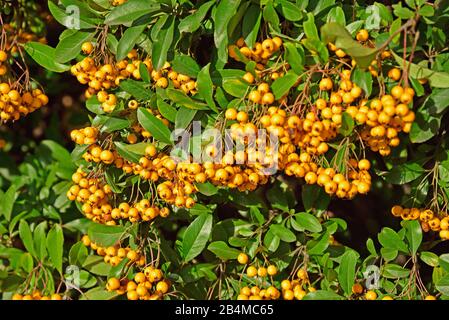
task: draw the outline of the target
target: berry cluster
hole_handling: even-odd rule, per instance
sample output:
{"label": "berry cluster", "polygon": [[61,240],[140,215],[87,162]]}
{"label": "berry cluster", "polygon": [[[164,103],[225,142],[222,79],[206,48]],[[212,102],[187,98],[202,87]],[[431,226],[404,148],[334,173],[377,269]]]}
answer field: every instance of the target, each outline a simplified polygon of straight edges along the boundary
{"label": "berry cluster", "polygon": [[103,163],[109,165],[115,163],[116,166],[120,167],[124,160],[118,155],[117,151],[108,149],[104,149],[96,144],[92,144],[94,145],[90,145],[86,152],[83,155],[84,160],[88,162]]}
{"label": "berry cluster", "polygon": [[235,45],[230,45],[228,49],[230,57],[240,62],[240,58],[237,51],[246,58],[265,65],[272,56],[281,48],[282,44],[282,38],[277,37],[265,39],[261,42],[256,42],[252,49],[247,46],[243,38],[238,39]]}
{"label": "berry cluster", "polygon": [[61,300],[63,299],[61,295],[57,293],[56,293],[49,295],[43,295],[41,291],[39,290],[35,290],[30,294],[21,294],[17,293],[12,296],[12,300]]}
{"label": "berry cluster", "polygon": [[[27,42],[40,40],[38,42],[45,43],[45,38],[38,39],[36,35],[17,28],[10,24],[2,24],[0,39],[1,44],[0,53],[0,76],[2,79],[0,82],[0,122],[16,121],[21,117],[35,111],[48,104],[48,97],[39,89],[32,89],[28,79],[29,75],[28,67],[23,59],[23,54],[20,50],[19,45]],[[24,73],[21,77],[14,74],[19,70]],[[13,63],[19,66],[18,70],[12,69]],[[23,61],[19,63],[19,56]]]}
{"label": "berry cluster", "polygon": [[82,204],[82,210],[87,218],[97,222],[104,223],[110,225],[115,225],[115,221],[111,218],[112,206],[108,203],[112,190],[108,184],[102,182],[99,178],[92,177],[88,177],[87,173],[80,169],[79,169],[72,175],[72,180],[74,184],[67,193],[67,197],[72,201],[77,201]]}
{"label": "berry cluster", "polygon": [[432,231],[435,232],[439,232],[439,235],[442,240],[449,240],[449,218],[446,213],[442,212],[439,214],[430,209],[410,208],[403,208],[402,206],[396,205],[391,208],[391,212],[393,216],[402,218],[404,220],[419,220],[422,228],[424,232]]}
{"label": "berry cluster", "polygon": [[95,127],[85,127],[85,128],[78,130],[73,130],[70,134],[71,139],[77,144],[82,145],[91,145],[95,143],[96,143],[98,134],[99,132],[97,128]]}
{"label": "berry cluster", "polygon": [[[71,71],[81,84],[86,84],[90,87],[85,92],[87,99],[96,93],[98,100],[102,105],[102,109],[108,113],[115,111],[118,100],[116,94],[108,92],[108,90],[116,88],[122,80],[132,78],[137,80],[141,79],[140,69],[143,64],[150,75],[155,87],[162,88],[167,88],[170,79],[173,86],[180,89],[187,94],[196,95],[196,81],[186,75],[178,73],[171,67],[170,63],[166,62],[160,70],[154,70],[152,64],[151,60],[147,58],[143,60],[139,59],[136,49],[127,54],[127,58],[114,63],[109,63],[103,64],[89,56],[72,66]],[[87,55],[91,55],[95,49],[94,45],[90,42],[86,42],[82,46],[83,53]],[[127,104],[130,109],[137,109],[138,105],[137,101],[132,100]]]}
{"label": "berry cluster", "polygon": [[307,272],[303,267],[297,271],[296,275],[296,279],[291,280],[287,279],[282,280],[281,285],[282,291],[282,295],[285,300],[302,300],[307,293],[308,292],[313,292],[317,290],[314,287],[310,285],[309,277]]}
{"label": "berry cluster", "polygon": [[197,93],[197,85],[196,81],[192,79],[187,75],[181,74],[177,72],[171,67],[170,63],[166,62],[163,67],[159,71],[155,70],[151,70],[151,77],[154,82],[156,87],[163,88],[167,88],[169,84],[169,79],[175,89],[181,89],[184,93],[188,94],[193,95]]}
{"label": "berry cluster", "polygon": [[[141,63],[145,64],[149,68],[151,68],[151,62],[148,58],[143,61],[139,60],[137,56],[137,52],[134,50],[127,54],[127,59],[119,61],[116,63],[102,63],[89,56],[85,58],[71,67],[71,72],[81,84],[86,84],[90,87],[85,92],[87,98],[91,97],[93,94],[97,94],[98,99],[103,105],[104,112],[112,112],[117,102],[117,97],[113,94],[109,94],[105,91],[118,86],[122,80],[129,78],[141,79],[139,68]],[[94,49],[93,43],[83,43],[83,52],[88,55],[92,53]]]}
{"label": "berry cluster", "polygon": [[109,264],[113,266],[117,266],[125,258],[129,259],[130,263],[135,263],[136,265],[141,267],[145,265],[145,257],[137,251],[127,247],[123,248],[117,245],[116,246],[102,247],[91,241],[88,235],[84,235],[81,240],[84,245],[91,248],[93,250],[100,256],[104,257],[104,261]]}
{"label": "berry cluster", "polygon": [[7,62],[8,56],[6,52],[2,50],[0,50],[0,76],[3,76],[7,73],[8,69],[7,65],[4,63]]}
{"label": "berry cluster", "polygon": [[[284,279],[280,282],[280,290],[274,285],[269,285],[264,289],[257,285],[251,286],[246,286],[241,288],[236,300],[276,300],[282,298],[285,300],[302,300],[307,293],[315,291],[317,290],[312,286],[310,284],[307,272],[305,269],[299,269],[296,275],[298,277],[292,280]],[[265,284],[265,279],[267,275],[274,276],[277,274],[277,267],[273,265],[269,265],[267,268],[263,267],[256,268],[255,266],[250,266],[247,268],[246,273],[249,278],[256,278]],[[244,264],[248,263],[248,258],[246,254],[242,253],[238,256],[239,263]]]}
{"label": "berry cluster", "polygon": [[114,291],[120,295],[126,294],[127,300],[158,300],[162,299],[164,295],[168,293],[171,285],[169,280],[165,279],[162,270],[149,266],[141,272],[136,273],[133,280],[124,279],[120,280],[117,278],[110,278],[107,283],[106,287],[108,291]]}
{"label": "berry cluster", "polygon": [[28,90],[16,89],[6,82],[2,82],[0,85],[0,122],[17,121],[21,117],[35,111],[48,103],[48,98],[40,89]]}
{"label": "berry cluster", "polygon": [[[353,292],[355,298],[365,300],[378,300],[378,296],[379,297],[377,292],[373,290],[365,290],[361,284],[359,283],[355,283],[352,287],[352,294]],[[381,300],[395,300],[395,298],[390,295],[387,294],[382,296]],[[427,294],[424,298],[423,300],[436,300],[436,297],[432,295]]]}
{"label": "berry cluster", "polygon": [[[132,222],[143,221],[150,221],[159,216],[166,217],[171,213],[169,207],[160,206],[148,199],[143,199],[136,203],[132,204],[125,202],[121,202],[116,207],[111,196],[113,194],[110,186],[98,178],[88,178],[86,172],[79,168],[76,173],[72,175],[72,180],[75,184],[69,190],[67,194],[69,199],[73,201],[77,201],[82,204],[81,209],[87,218],[97,222],[112,225],[116,224],[115,220],[122,219],[127,219]],[[100,161],[107,161],[106,157],[101,157],[104,151],[100,153]],[[124,161],[116,158],[115,163],[120,165],[119,161]]]}
{"label": "berry cluster", "polygon": [[348,107],[346,111],[360,124],[366,124],[361,133],[361,137],[368,145],[373,152],[378,152],[383,156],[389,155],[391,151],[391,147],[395,147],[399,145],[400,141],[398,134],[402,131],[406,133],[410,132],[412,124],[415,119],[415,113],[407,106],[413,101],[414,91],[412,88],[405,88],[398,85],[392,88],[390,95],[384,95],[379,99],[374,99],[370,102],[369,107],[365,104],[358,106]]}

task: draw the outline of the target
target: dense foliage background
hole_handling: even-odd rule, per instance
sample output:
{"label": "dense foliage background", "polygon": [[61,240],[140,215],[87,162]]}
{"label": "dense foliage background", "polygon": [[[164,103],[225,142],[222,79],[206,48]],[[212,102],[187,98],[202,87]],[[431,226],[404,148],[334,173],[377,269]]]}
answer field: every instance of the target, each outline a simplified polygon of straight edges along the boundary
{"label": "dense foliage background", "polygon": [[[3,299],[268,299],[446,299],[449,295],[448,219],[447,214],[449,169],[446,113],[449,103],[448,1],[386,1],[280,0],[246,1],[53,0],[47,1],[3,1],[0,7],[1,27],[0,50],[8,56],[0,65],[1,118],[0,135],[0,290]],[[170,135],[176,129],[191,129],[194,120],[200,121],[203,130],[210,128],[240,130],[264,128],[274,132],[286,146],[276,174],[264,177],[257,165],[181,166],[168,157],[174,148]],[[28,90],[39,107],[27,106],[24,96]],[[305,119],[317,126],[306,130]],[[201,141],[204,148],[210,153],[209,141]],[[15,100],[9,87],[23,97]],[[250,158],[250,148],[243,157]]]}

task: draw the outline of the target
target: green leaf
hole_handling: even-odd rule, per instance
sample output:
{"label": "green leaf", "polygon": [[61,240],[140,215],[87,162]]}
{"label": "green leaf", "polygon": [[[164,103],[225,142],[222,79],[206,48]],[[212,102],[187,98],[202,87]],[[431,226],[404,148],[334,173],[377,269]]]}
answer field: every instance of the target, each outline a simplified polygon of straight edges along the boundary
{"label": "green leaf", "polygon": [[147,27],[145,24],[143,25],[136,26],[126,29],[118,43],[117,48],[117,52],[116,59],[119,60],[126,58],[127,54],[133,49],[139,38],[142,34],[146,28]]}
{"label": "green leaf", "polygon": [[339,129],[339,133],[343,135],[344,136],[349,136],[352,134],[355,124],[354,120],[347,112],[343,112],[342,115],[342,123],[340,128]]}
{"label": "green leaf", "polygon": [[206,183],[197,183],[196,185],[200,193],[205,195],[207,196],[211,196],[217,194],[218,190],[218,189],[216,186],[209,182],[204,182]]}
{"label": "green leaf", "polygon": [[366,241],[366,246],[370,254],[374,256],[377,256],[377,252],[374,245],[374,241],[370,238]]}
{"label": "green leaf", "polygon": [[[116,292],[117,291],[108,291],[100,287],[96,287],[86,292],[81,296],[80,300],[111,300],[119,296]],[[121,6],[117,7],[118,8]]]}
{"label": "green leaf", "polygon": [[310,51],[310,52],[317,63],[327,63],[329,59],[329,53],[327,48],[324,44],[324,43],[317,39],[310,39],[308,38],[301,41],[305,48]]}
{"label": "green leaf", "polygon": [[155,41],[152,46],[152,59],[153,65],[156,70],[160,70],[167,60],[167,55],[168,51],[171,46],[173,40],[174,32],[175,21],[174,17],[170,16],[167,20],[162,28],[158,33]]}
{"label": "green leaf", "polygon": [[195,60],[191,57],[187,55],[176,55],[173,61],[172,62],[172,66],[175,71],[193,78],[197,78],[198,74],[200,71],[200,67]]}
{"label": "green leaf", "polygon": [[146,86],[143,82],[130,79],[128,79],[120,82],[120,88],[125,91],[127,92],[137,99],[140,100],[146,101],[150,100],[153,94],[152,93]]}
{"label": "green leaf", "polygon": [[374,4],[376,8],[374,9],[378,9],[379,15],[385,24],[391,23],[393,20],[393,16],[391,12],[391,11],[392,10],[381,3],[377,2]]}
{"label": "green leaf", "polygon": [[107,170],[104,172],[104,176],[106,183],[110,186],[112,191],[117,194],[119,194],[123,192],[123,188],[119,187],[117,184],[119,177],[118,177],[121,172],[115,168],[109,168],[109,170]]}
{"label": "green leaf", "polygon": [[421,244],[423,236],[422,233],[422,229],[420,224],[419,221],[415,220],[409,220],[407,221],[403,221],[402,224],[403,226],[406,230],[406,237],[408,241],[409,247],[412,254],[412,255],[416,255],[417,251]]}
{"label": "green leaf", "polygon": [[47,254],[46,243],[46,234],[47,222],[43,221],[35,227],[33,234],[34,242],[34,247],[36,251],[37,258],[42,262],[45,258]]}
{"label": "green leaf", "polygon": [[265,247],[271,252],[275,252],[278,248],[280,244],[280,237],[279,237],[273,233],[275,232],[270,228],[265,234],[263,242]]}
{"label": "green leaf", "polygon": [[105,114],[104,110],[102,109],[101,104],[98,100],[97,96],[95,94],[86,101],[86,108],[91,112],[97,115],[101,115]]}
{"label": "green leaf", "polygon": [[222,62],[222,63],[226,63],[228,58],[227,48],[228,46],[228,24],[231,19],[235,14],[240,3],[240,0],[223,0],[218,3],[213,19],[215,24],[214,35],[214,42],[217,49],[218,47],[218,60]]}
{"label": "green leaf", "polygon": [[129,128],[131,124],[130,120],[126,119],[111,117],[109,116],[99,115],[93,120],[92,125],[95,126],[101,126],[101,132],[105,132],[110,133],[124,129]]}
{"label": "green leaf", "polygon": [[51,140],[43,140],[40,146],[45,148],[45,151],[49,151],[50,154],[52,158],[53,159],[57,160],[60,164],[70,169],[75,169],[74,165],[69,162],[71,162],[71,158],[70,153],[67,151],[68,150],[56,142]]}
{"label": "green leaf", "polygon": [[298,6],[286,0],[279,0],[275,2],[278,2],[280,5],[280,9],[282,13],[282,14],[287,20],[292,21],[297,21],[302,20],[303,16],[302,12]]}
{"label": "green leaf", "polygon": [[426,107],[428,108],[430,113],[434,114],[439,114],[446,110],[449,105],[449,89],[434,89],[436,90],[432,90],[432,92],[429,97],[430,102],[432,102]]}
{"label": "green leaf", "polygon": [[[74,29],[78,27],[74,20],[75,18],[73,9],[71,10],[63,9],[61,8],[51,1],[48,1],[47,3],[50,12],[55,19],[57,21],[68,29]],[[81,14],[81,9],[78,17],[79,21],[79,29],[90,29],[95,28],[99,20],[84,14]],[[78,10],[81,7],[77,6]]]}
{"label": "green leaf", "polygon": [[304,300],[342,300],[345,298],[332,291],[320,290],[316,290],[318,291],[308,293],[303,299]]}
{"label": "green leaf", "polygon": [[81,31],[77,31],[60,41],[57,46],[54,53],[56,62],[61,63],[65,63],[77,57],[81,50],[82,43],[89,41],[93,37],[93,33],[89,32]]}
{"label": "green leaf", "polygon": [[171,89],[166,89],[166,93],[169,99],[173,101],[175,103],[184,107],[197,110],[207,110],[210,108],[204,103],[193,99],[180,90],[169,88]]}
{"label": "green leaf", "polygon": [[141,157],[142,156],[134,152],[130,151],[128,147],[133,145],[129,145],[118,141],[115,141],[114,144],[119,155],[123,157],[125,159],[131,162],[135,163],[139,163],[139,161]]}
{"label": "green leaf", "polygon": [[141,143],[131,144],[127,144],[126,146],[126,150],[128,150],[128,151],[138,155],[141,156],[145,155],[145,149],[148,147],[149,143],[143,142],[139,142]]}
{"label": "green leaf", "polygon": [[201,69],[202,70],[198,73],[197,84],[198,92],[200,96],[204,99],[210,108],[211,109],[217,113],[218,113],[218,111],[217,107],[213,98],[213,84],[211,78],[209,68],[210,70],[210,63],[209,63]]}
{"label": "green leaf", "polygon": [[62,64],[56,62],[55,53],[55,49],[47,45],[37,42],[29,42],[24,45],[25,50],[30,56],[33,60],[43,67],[50,71],[59,73],[64,72],[70,69],[70,66]]}
{"label": "green leaf", "polygon": [[215,1],[208,1],[201,5],[194,13],[187,16],[181,20],[179,24],[178,29],[180,33],[192,33],[196,31],[200,28],[201,24],[210,8],[215,4]]}
{"label": "green leaf", "polygon": [[413,122],[411,130],[409,135],[410,139],[413,143],[420,143],[425,142],[436,136],[440,128],[441,122],[442,117],[438,115],[436,116],[432,115],[432,110],[435,110],[433,103],[429,96],[420,107],[415,114],[415,121]]}
{"label": "green leaf", "polygon": [[33,238],[31,230],[28,223],[24,220],[21,220],[19,224],[19,235],[26,249],[32,256],[36,257],[36,252],[34,246]]}
{"label": "green leaf", "polygon": [[303,24],[304,32],[309,39],[314,39],[318,40],[319,38],[318,31],[315,24],[314,16],[312,13],[308,13],[307,16],[308,17],[307,19]]}
{"label": "green leaf", "polygon": [[382,258],[386,261],[391,261],[395,259],[398,255],[398,250],[391,248],[381,248],[380,250]]}
{"label": "green leaf", "polygon": [[236,249],[229,247],[225,242],[221,241],[216,241],[211,243],[210,243],[207,249],[216,255],[219,259],[223,260],[236,259],[240,253],[240,251]]}
{"label": "green leaf", "polygon": [[[82,288],[91,288],[97,284],[97,278],[93,275],[87,271],[83,270],[81,270],[78,275],[79,277],[79,287]],[[67,277],[70,279],[74,276],[70,275],[72,274],[68,274],[66,278],[66,275],[63,276],[67,279]]]}
{"label": "green leaf", "polygon": [[308,251],[307,249],[308,254],[313,255],[320,255],[327,249],[329,245],[329,240],[330,234],[327,230],[325,233],[320,236],[317,240],[314,240],[308,241],[307,245]]}
{"label": "green leaf", "polygon": [[143,81],[149,84],[151,83],[151,77],[148,68],[144,63],[140,63],[139,66],[139,72],[141,77]]}
{"label": "green leaf", "polygon": [[410,270],[402,267],[396,264],[387,264],[383,266],[382,271],[382,276],[389,279],[395,279],[408,277],[410,273]]}
{"label": "green leaf", "polygon": [[285,58],[288,62],[290,65],[293,71],[297,74],[301,74],[304,70],[305,55],[302,46],[296,46],[292,43],[290,42],[286,42],[288,43],[284,43],[285,53]]}
{"label": "green leaf", "polygon": [[439,264],[438,256],[435,253],[427,251],[424,251],[420,253],[420,257],[422,261],[428,265],[433,267],[437,267]]}
{"label": "green leaf", "polygon": [[195,116],[198,111],[199,110],[195,110],[181,107],[178,111],[176,117],[175,124],[175,128],[178,129],[186,129],[189,124],[191,123]]}
{"label": "green leaf", "polygon": [[123,273],[123,270],[125,270],[126,266],[129,265],[130,261],[129,259],[125,257],[120,263],[112,267],[109,272],[108,277],[113,277],[120,278],[122,273]]}
{"label": "green leaf", "polygon": [[359,20],[348,24],[347,26],[346,24],[346,28],[351,35],[357,34],[355,33],[362,28],[364,24],[364,21]]}
{"label": "green leaf", "polygon": [[240,98],[246,96],[247,93],[249,88],[248,83],[247,83],[243,80],[240,78],[228,78],[223,80],[222,86],[225,91],[232,96]]}
{"label": "green leaf", "polygon": [[276,32],[280,32],[280,21],[277,13],[273,6],[271,1],[265,5],[265,6],[263,10],[263,17],[265,21],[269,23],[270,27],[274,29]]}
{"label": "green leaf", "polygon": [[441,266],[444,271],[449,272],[449,254],[441,254],[438,260],[439,265]]}
{"label": "green leaf", "polygon": [[275,235],[279,237],[282,241],[287,242],[292,242],[296,241],[296,235],[290,230],[284,226],[279,224],[273,224],[270,226],[270,230],[272,230],[274,234]]}
{"label": "green leaf", "polygon": [[97,244],[104,247],[112,246],[116,244],[123,238],[125,234],[126,228],[122,226],[111,226],[94,223],[88,227],[88,235],[91,240]]}
{"label": "green leaf", "polygon": [[137,113],[138,121],[146,131],[150,132],[153,137],[158,140],[167,144],[171,145],[174,143],[171,139],[171,132],[169,128],[159,119],[150,113],[147,109],[143,108],[139,108]]}
{"label": "green leaf", "polygon": [[182,256],[185,263],[193,259],[201,253],[204,249],[210,236],[212,228],[213,216],[208,213],[203,213],[196,218],[187,228],[184,234],[182,242]]}
{"label": "green leaf", "polygon": [[78,231],[79,232],[85,234],[87,233],[88,229],[89,226],[95,223],[85,218],[79,218],[81,219],[76,219],[64,224],[63,227],[68,230],[74,232]]}
{"label": "green leaf", "polygon": [[31,273],[33,269],[34,263],[33,258],[30,253],[26,252],[27,253],[23,253],[20,258],[20,264],[23,270],[28,273]]}
{"label": "green leaf", "polygon": [[429,5],[427,4],[423,6],[418,10],[418,12],[421,16],[430,17],[434,15],[435,13],[435,11],[432,5]]}
{"label": "green leaf", "polygon": [[83,268],[87,270],[93,274],[101,276],[107,276],[109,275],[112,268],[112,266],[111,265],[104,262],[104,258],[100,256],[95,255],[92,255],[88,256],[83,264]]}
{"label": "green leaf", "polygon": [[63,253],[63,249],[64,239],[62,228],[59,224],[55,224],[52,228],[47,235],[47,249],[51,260],[53,265],[60,274],[62,274]]}
{"label": "green leaf", "polygon": [[436,283],[435,284],[435,288],[440,292],[445,295],[449,295],[449,275],[447,275],[443,277]]}
{"label": "green leaf", "polygon": [[332,42],[339,48],[343,50],[353,58],[356,60],[358,66],[362,68],[367,68],[371,63],[374,59],[378,52],[378,48],[369,48],[362,45],[358,42],[353,39],[351,35],[345,27],[335,22],[331,22],[324,25],[321,29],[322,40],[326,43]]}
{"label": "green leaf", "polygon": [[351,77],[352,81],[360,87],[365,92],[368,97],[371,95],[373,82],[372,76],[370,72],[366,71],[363,70],[357,67],[353,71],[351,75]]}
{"label": "green leaf", "polygon": [[266,193],[267,200],[271,202],[271,207],[282,210],[284,212],[289,212],[289,208],[294,207],[296,203],[295,195],[288,185],[277,181]]}
{"label": "green leaf", "polygon": [[433,270],[432,275],[432,279],[433,283],[437,283],[442,277],[443,279],[444,274],[445,274],[444,270],[440,267],[434,267]]}
{"label": "green leaf", "polygon": [[0,193],[0,213],[2,213],[7,221],[10,221],[14,206],[16,200],[18,196],[16,184],[12,184],[5,193]]}
{"label": "green leaf", "polygon": [[394,184],[405,184],[410,182],[416,179],[422,175],[426,171],[422,166],[417,163],[406,163],[400,165],[394,166],[391,171],[382,176],[387,182]]}
{"label": "green leaf", "polygon": [[359,256],[358,253],[353,250],[348,250],[342,255],[340,265],[338,271],[338,276],[339,282],[342,288],[346,295],[346,296],[350,296],[352,293],[352,286],[354,285],[356,273],[356,269],[357,261]]}
{"label": "green leaf", "polygon": [[294,86],[297,81],[299,76],[292,70],[290,70],[282,77],[280,77],[273,82],[271,86],[271,89],[276,99],[279,99],[289,92],[290,89]]}
{"label": "green leaf", "polygon": [[106,41],[107,46],[112,53],[115,54],[117,53],[118,41],[116,37],[112,34],[110,32],[107,36]]}
{"label": "green leaf", "polygon": [[86,259],[88,255],[88,250],[86,246],[80,241],[79,241],[72,246],[69,252],[69,264],[73,265],[82,266]]}
{"label": "green leaf", "polygon": [[259,6],[253,4],[247,9],[245,14],[243,18],[242,27],[242,35],[245,40],[245,43],[252,49],[256,41],[260,26],[262,16],[262,12]]}
{"label": "green leaf", "polygon": [[[402,22],[400,18],[396,19],[391,23],[389,31],[389,35],[392,36],[399,30],[402,25]],[[398,44],[399,41],[401,36],[401,34],[399,33],[392,38],[392,43],[397,44]]]}
{"label": "green leaf", "polygon": [[303,204],[305,209],[308,210],[314,209],[320,211],[324,211],[328,206],[330,202],[330,197],[325,191],[325,190],[317,185],[303,185],[302,190],[301,196]]}
{"label": "green leaf", "polygon": [[261,226],[264,224],[265,220],[264,215],[261,213],[259,208],[255,206],[250,206],[250,208],[249,212],[252,219],[252,220],[256,222]]}
{"label": "green leaf", "polygon": [[384,227],[380,233],[378,235],[378,239],[380,243],[384,248],[398,250],[404,252],[408,252],[408,248],[404,242],[396,232],[390,228]]}
{"label": "green leaf", "polygon": [[339,7],[335,7],[330,10],[327,16],[327,22],[335,22],[343,26],[346,26],[346,22],[345,13],[342,8],[338,6]]}
{"label": "green leaf", "polygon": [[420,79],[427,79],[431,87],[438,88],[449,88],[449,73],[443,72],[438,72],[421,66],[413,63],[410,64],[408,61],[405,61],[399,56],[392,51],[392,54],[399,66],[404,66],[405,69],[409,68],[409,76],[413,78]]}
{"label": "green leaf", "polygon": [[411,18],[414,16],[414,12],[407,8],[401,7],[400,3],[399,5],[393,5],[394,11],[393,10],[394,15],[402,19],[406,20]]}
{"label": "green leaf", "polygon": [[320,232],[322,231],[322,227],[318,219],[313,215],[309,213],[303,212],[301,213],[295,214],[295,220],[299,226],[300,226],[304,229],[314,233]]}
{"label": "green leaf", "polygon": [[175,122],[176,118],[177,110],[173,107],[158,97],[157,102],[157,106],[159,111],[164,118],[173,123]]}
{"label": "green leaf", "polygon": [[121,24],[130,26],[132,23],[142,16],[151,14],[158,10],[160,6],[156,1],[150,0],[129,0],[123,4],[113,8],[106,17],[104,23],[111,26],[117,25],[121,25]]}

